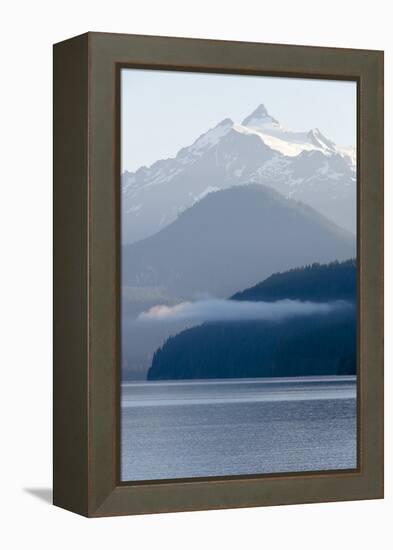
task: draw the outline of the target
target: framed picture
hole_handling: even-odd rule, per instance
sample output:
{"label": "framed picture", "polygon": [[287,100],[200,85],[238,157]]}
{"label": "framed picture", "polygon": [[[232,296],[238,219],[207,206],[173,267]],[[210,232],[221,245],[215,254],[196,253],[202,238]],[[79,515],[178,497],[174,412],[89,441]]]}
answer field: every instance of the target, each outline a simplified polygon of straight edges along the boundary
{"label": "framed picture", "polygon": [[54,504],[89,517],[377,498],[383,497],[383,52],[372,51],[95,33],[87,33],[54,46]]}

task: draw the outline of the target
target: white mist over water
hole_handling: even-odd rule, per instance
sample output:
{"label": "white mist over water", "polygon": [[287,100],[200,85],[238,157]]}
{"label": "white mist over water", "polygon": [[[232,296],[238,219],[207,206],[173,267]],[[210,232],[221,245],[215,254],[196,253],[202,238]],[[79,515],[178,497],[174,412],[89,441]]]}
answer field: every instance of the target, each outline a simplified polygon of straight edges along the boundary
{"label": "white mist over water", "polygon": [[183,321],[188,322],[223,321],[243,321],[256,320],[277,321],[296,316],[302,316],[318,314],[327,314],[339,309],[349,309],[354,306],[349,302],[343,301],[324,302],[324,303],[284,299],[273,302],[263,302],[216,299],[207,299],[193,302],[183,302],[173,306],[157,305],[142,313],[137,317],[137,322],[164,322]]}

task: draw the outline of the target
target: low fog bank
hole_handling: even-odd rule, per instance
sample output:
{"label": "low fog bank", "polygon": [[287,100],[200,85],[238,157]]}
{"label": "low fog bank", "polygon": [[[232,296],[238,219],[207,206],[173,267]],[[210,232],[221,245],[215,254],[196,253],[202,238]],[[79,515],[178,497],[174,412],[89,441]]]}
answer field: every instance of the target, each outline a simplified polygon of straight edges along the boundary
{"label": "low fog bank", "polygon": [[278,321],[293,317],[320,314],[328,314],[334,311],[354,308],[353,303],[345,301],[335,301],[322,303],[294,300],[281,300],[274,302],[259,302],[227,300],[223,299],[208,299],[194,302],[183,302],[174,306],[162,305],[157,305],[138,315],[135,322],[140,324],[186,322],[194,323],[228,321],[251,321],[255,320]]}

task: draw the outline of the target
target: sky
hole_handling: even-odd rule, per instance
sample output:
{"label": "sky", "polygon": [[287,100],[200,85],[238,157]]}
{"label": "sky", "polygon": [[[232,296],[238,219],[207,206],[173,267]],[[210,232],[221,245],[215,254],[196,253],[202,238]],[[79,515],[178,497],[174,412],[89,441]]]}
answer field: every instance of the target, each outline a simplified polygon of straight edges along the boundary
{"label": "sky", "polygon": [[319,80],[315,79],[213,74],[171,71],[132,69],[122,69],[121,80],[121,144],[122,170],[134,171],[143,165],[148,166],[158,160],[175,156],[180,149],[189,145],[202,134],[226,118],[230,118],[238,124],[260,104],[264,104],[271,116],[277,119],[281,125],[291,130],[302,131],[318,128],[325,136],[341,146],[356,146],[356,83],[349,81]]}

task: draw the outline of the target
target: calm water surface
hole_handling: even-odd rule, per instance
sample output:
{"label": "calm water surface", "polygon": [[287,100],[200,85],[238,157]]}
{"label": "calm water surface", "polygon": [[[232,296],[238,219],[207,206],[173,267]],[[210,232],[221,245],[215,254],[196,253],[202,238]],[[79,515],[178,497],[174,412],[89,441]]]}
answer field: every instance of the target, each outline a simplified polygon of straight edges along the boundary
{"label": "calm water surface", "polygon": [[325,377],[184,381],[128,382],[122,385],[121,444],[121,477],[123,481],[228,475],[235,475],[356,468],[356,376]]}

